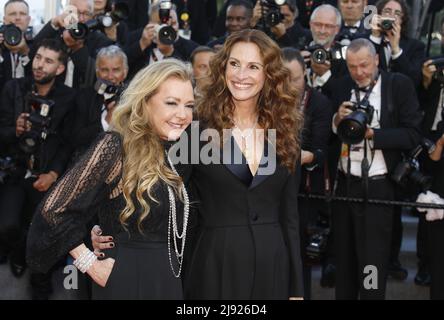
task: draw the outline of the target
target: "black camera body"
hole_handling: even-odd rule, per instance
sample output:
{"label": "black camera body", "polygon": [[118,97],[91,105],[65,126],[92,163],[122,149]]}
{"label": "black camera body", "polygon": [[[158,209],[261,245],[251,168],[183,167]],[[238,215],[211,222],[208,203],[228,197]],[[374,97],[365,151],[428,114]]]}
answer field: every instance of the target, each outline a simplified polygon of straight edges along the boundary
{"label": "black camera body", "polygon": [[0,26],[0,33],[2,33],[4,38],[5,43],[12,47],[17,46],[21,42],[23,35],[23,33],[20,28],[13,24],[7,24],[9,25],[4,25]]}
{"label": "black camera body", "polygon": [[431,59],[432,60],[431,65],[433,65],[435,66],[437,70],[434,74],[433,76],[435,80],[436,80],[442,84],[444,84],[444,57],[436,57]]}
{"label": "black camera body", "polygon": [[311,59],[316,63],[320,64],[324,64],[326,61],[343,60],[345,59],[345,52],[347,47],[342,46],[338,45],[333,46],[330,50],[326,50],[322,45],[316,44],[307,48],[307,51],[311,52]]}
{"label": "black camera body", "polygon": [[114,102],[118,103],[121,95],[126,87],[123,85],[115,85],[112,83],[108,81],[98,78],[95,84],[94,88],[98,94],[103,96],[106,97],[105,104],[107,105],[112,102]]}
{"label": "black camera body", "polygon": [[170,19],[170,12],[172,8],[172,2],[168,0],[163,0],[160,2],[159,13],[159,17],[161,24],[156,27],[157,39],[162,43],[166,45],[172,45],[176,40],[177,36],[177,32],[172,26],[168,24]]}
{"label": "black camera body", "polygon": [[320,215],[316,224],[311,226],[308,226],[306,231],[308,239],[305,248],[305,252],[307,260],[311,263],[315,264],[321,262],[322,258],[325,254],[327,247],[328,240],[330,233],[329,223],[327,219],[321,216]]}
{"label": "black camera body", "polygon": [[432,182],[432,177],[424,175],[419,168],[418,156],[425,150],[429,153],[431,153],[435,150],[436,146],[433,142],[429,140],[424,138],[420,145],[411,150],[408,155],[404,157],[403,161],[397,165],[394,171],[391,176],[392,180],[402,187],[406,188],[409,182],[412,182],[416,185],[420,187],[423,192],[425,192],[431,188]]}
{"label": "black camera body", "polygon": [[42,98],[33,94],[31,94],[26,97],[27,109],[29,112],[29,116],[27,119],[31,124],[31,130],[25,133],[20,137],[19,144],[21,150],[27,154],[33,154],[41,143],[43,141],[47,138],[50,132],[51,119],[50,115],[52,108],[54,105],[54,101]]}
{"label": "black camera body", "polygon": [[370,104],[367,98],[358,104],[353,102],[353,106],[349,107],[353,112],[344,118],[339,124],[337,129],[337,133],[341,141],[346,144],[357,144],[364,140],[367,128],[371,123],[373,119],[374,113],[374,107],[370,105]]}
{"label": "black camera body", "polygon": [[394,24],[396,20],[393,18],[382,18],[379,25],[382,30],[385,31],[389,31],[393,29]]}
{"label": "black camera body", "polygon": [[113,22],[112,18],[107,15],[100,15],[95,18],[90,20],[85,23],[81,23],[79,22],[75,28],[70,28],[69,31],[70,35],[76,40],[82,40],[86,39],[89,33],[98,30],[103,30],[108,27],[112,26]]}
{"label": "black camera body", "polygon": [[284,3],[285,5],[285,1],[267,0],[262,0],[261,5],[268,8],[267,12],[263,18],[267,27],[271,28],[283,21],[284,17],[280,12],[280,8]]}

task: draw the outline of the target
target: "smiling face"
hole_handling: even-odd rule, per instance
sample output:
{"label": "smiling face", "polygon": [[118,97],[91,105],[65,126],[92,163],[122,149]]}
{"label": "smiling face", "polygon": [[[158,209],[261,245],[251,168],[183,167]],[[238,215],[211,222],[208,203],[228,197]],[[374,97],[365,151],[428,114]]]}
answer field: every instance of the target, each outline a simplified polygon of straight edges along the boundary
{"label": "smiling face", "polygon": [[101,79],[109,81],[115,85],[121,84],[125,80],[128,71],[125,67],[124,62],[122,57],[118,56],[112,57],[102,57],[98,58],[97,62],[96,71],[96,76]]}
{"label": "smiling face", "polygon": [[339,31],[340,27],[337,23],[337,19],[336,15],[334,11],[328,8],[324,8],[317,11],[315,15],[311,19],[310,24],[310,28],[314,42],[327,47],[331,45]]}
{"label": "smiling face", "polygon": [[381,12],[381,15],[384,17],[392,18],[396,20],[399,24],[402,24],[403,15],[404,15],[401,5],[398,2],[394,1],[389,1],[384,7]]}
{"label": "smiling face", "polygon": [[148,118],[149,122],[162,140],[177,140],[185,129],[192,121],[192,113],[194,105],[194,97],[192,85],[190,81],[185,81],[175,78],[169,78],[158,88],[158,92],[151,97],[146,103]]}
{"label": "smiling face", "polygon": [[264,63],[259,48],[256,44],[247,42],[238,42],[232,48],[226,66],[225,75],[228,88],[232,96],[234,103],[245,102],[256,104],[260,93],[263,87],[265,82]]}

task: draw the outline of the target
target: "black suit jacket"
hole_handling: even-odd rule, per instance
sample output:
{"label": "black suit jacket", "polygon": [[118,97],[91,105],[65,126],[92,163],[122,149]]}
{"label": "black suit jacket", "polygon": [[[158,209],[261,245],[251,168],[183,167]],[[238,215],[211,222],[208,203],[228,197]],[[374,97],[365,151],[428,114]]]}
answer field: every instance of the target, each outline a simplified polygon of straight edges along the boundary
{"label": "black suit jacket", "polygon": [[389,64],[387,66],[387,61],[385,55],[384,45],[374,43],[375,46],[379,55],[379,65],[381,70],[387,71],[398,72],[410,77],[416,87],[420,84],[422,73],[422,65],[425,59],[425,45],[420,41],[412,38],[402,37],[400,41],[400,47],[403,52],[398,58],[394,60],[390,58]]}
{"label": "black suit jacket", "polygon": [[[192,165],[191,183],[199,200],[198,208],[199,212],[200,230],[196,235],[194,250],[187,264],[187,275],[185,283],[185,294],[187,298],[224,299],[287,299],[291,296],[302,296],[303,292],[299,234],[298,202],[297,197],[299,184],[300,168],[293,174],[289,174],[288,170],[277,163],[274,172],[252,176],[244,157],[241,163],[237,164],[230,161],[222,162],[230,147],[232,155],[240,156],[240,151],[233,139],[226,139],[234,144],[224,144],[223,152],[216,147],[215,151],[221,163],[211,164],[200,163]],[[263,155],[270,155],[273,150],[266,146]],[[209,151],[202,148],[206,144],[201,144],[200,150],[204,153]],[[267,167],[267,163],[261,163],[261,168]]]}
{"label": "black suit jacket", "polygon": [[434,80],[428,89],[424,89],[422,85],[419,87],[418,93],[422,109],[424,114],[424,118],[422,124],[422,130],[425,135],[429,134],[433,125],[438,107],[440,98],[441,85],[438,81]]}
{"label": "black suit jacket", "polygon": [[[187,0],[187,6],[190,17],[191,40],[192,40],[200,44],[206,44],[209,40],[212,33],[213,26],[215,22],[217,14],[217,0]],[[181,28],[183,28],[183,24],[179,17],[184,10],[184,0],[173,0],[177,7],[177,12]]]}
{"label": "black suit jacket", "polygon": [[330,138],[333,109],[330,100],[321,93],[308,87],[308,99],[304,111],[304,128],[302,132],[302,149],[314,153],[314,159],[312,163],[303,166],[301,183],[304,190],[307,185],[307,175],[310,174],[310,190],[305,190],[317,193],[323,193],[325,186],[323,185],[324,171],[324,163],[327,158],[328,142]]}
{"label": "black suit jacket", "polygon": [[[95,31],[89,33],[85,41],[84,47],[73,53],[70,53],[69,55],[74,65],[73,86],[75,88],[91,86],[94,82],[95,70],[95,58],[98,51],[102,48],[113,44],[112,41],[99,31]],[[51,26],[51,22],[48,22],[36,36],[34,39],[35,44],[34,46],[34,50],[31,51],[30,56],[34,57],[39,44],[42,40],[47,38],[54,39],[59,39],[63,41],[61,37],[63,30],[56,30]],[[66,72],[58,77],[63,84],[66,76]]]}
{"label": "black suit jacket", "polygon": [[72,140],[72,145],[76,152],[77,153],[83,153],[103,130],[101,122],[101,111],[104,101],[103,96],[99,95],[93,88],[83,88],[85,89],[80,89],[76,97],[75,108],[75,113]]}
{"label": "black suit jacket", "polygon": [[[152,51],[155,47],[154,43],[143,51],[140,47],[139,41],[142,35],[143,29],[144,28],[131,32],[128,37],[127,45],[124,50],[128,58],[129,72],[128,79],[131,79],[139,70],[148,65]],[[191,40],[188,40],[179,36],[178,40],[174,44],[174,49],[173,53],[171,57],[173,57],[183,61],[189,61],[192,53],[194,49],[198,47],[198,44]]]}
{"label": "black suit jacket", "polygon": [[[56,172],[60,175],[63,173],[71,155],[71,147],[68,142],[71,133],[72,117],[72,113],[74,105],[75,94],[74,90],[56,82],[46,98],[54,101],[55,103],[50,112],[50,132],[48,136],[41,146],[40,159],[40,166],[41,172],[48,172],[52,170]],[[16,121],[20,114],[25,112],[25,97],[28,92],[31,92],[32,82],[32,78],[22,78],[9,81],[5,86],[2,95],[0,107],[0,138],[7,146],[9,155],[14,155],[21,154],[18,148],[19,138],[17,138],[15,133],[16,127]]]}
{"label": "black suit jacket", "polygon": [[[2,58],[3,58],[3,62],[0,63],[0,92],[1,92],[4,86],[9,80],[13,79],[12,76],[12,63],[11,59],[10,52],[5,46],[1,46],[0,50]],[[25,76],[31,76],[32,72],[32,62],[31,57],[29,63],[25,66],[24,71],[25,69]],[[31,50],[33,43],[33,41],[27,41],[28,45]]]}
{"label": "black suit jacket", "polygon": [[[420,140],[420,128],[422,117],[415,88],[411,80],[403,74],[395,73],[388,73],[381,70],[381,102],[380,129],[374,129],[374,149],[378,149],[382,150],[389,174],[393,171],[395,167],[401,160],[401,152],[411,150],[419,144]],[[350,101],[352,88],[354,88],[354,83],[350,77],[345,77],[335,85],[337,93],[334,100],[335,112],[344,101]],[[331,163],[333,172],[336,171],[340,153],[341,143],[335,134],[335,138],[331,146]],[[389,105],[392,105],[391,112]],[[391,77],[391,87],[389,83]]]}
{"label": "black suit jacket", "polygon": [[133,31],[143,27],[147,24],[149,19],[148,15],[149,7],[148,0],[123,0],[128,4],[129,10],[129,16],[126,22],[128,26],[130,31]]}

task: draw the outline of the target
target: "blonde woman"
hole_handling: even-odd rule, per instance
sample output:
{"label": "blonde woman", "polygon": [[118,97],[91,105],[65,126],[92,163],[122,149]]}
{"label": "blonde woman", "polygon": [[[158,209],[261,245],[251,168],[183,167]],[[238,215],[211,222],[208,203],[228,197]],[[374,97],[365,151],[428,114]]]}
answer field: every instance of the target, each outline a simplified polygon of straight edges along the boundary
{"label": "blonde woman", "polygon": [[[149,66],[138,73],[125,92],[113,118],[113,131],[105,134],[92,146],[75,166],[62,177],[40,205],[34,218],[28,238],[28,264],[35,270],[46,272],[61,258],[69,252],[74,259],[74,264],[80,271],[88,274],[94,282],[93,298],[104,299],[181,299],[183,294],[181,279],[183,254],[186,247],[189,201],[182,179],[167,155],[168,141],[177,139],[191,122],[194,99],[190,73],[185,65],[177,60],[169,59]],[[97,215],[103,232],[111,236],[116,245],[105,260],[99,260],[83,243],[89,221]]]}

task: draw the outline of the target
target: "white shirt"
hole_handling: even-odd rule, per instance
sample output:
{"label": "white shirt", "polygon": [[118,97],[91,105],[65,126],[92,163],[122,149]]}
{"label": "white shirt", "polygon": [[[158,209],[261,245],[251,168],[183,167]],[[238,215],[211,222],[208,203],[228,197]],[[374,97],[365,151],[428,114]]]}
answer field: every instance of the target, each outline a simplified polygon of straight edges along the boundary
{"label": "white shirt", "polygon": [[10,55],[11,59],[11,67],[12,72],[11,77],[14,79],[23,78],[25,75],[25,67],[30,61],[29,57],[27,56],[23,56],[17,53],[12,53],[11,51]]}
{"label": "white shirt", "polygon": [[[158,48],[154,48],[152,51],[152,55],[151,53],[150,58],[149,64],[151,64],[157,61],[159,61],[163,60],[164,56]],[[154,53],[155,58],[154,60],[153,55]]]}
{"label": "white shirt", "polygon": [[344,21],[344,26],[348,28],[351,33],[354,34],[358,31],[361,25],[361,21],[360,20],[358,21],[353,25],[351,26],[347,25]]}
{"label": "white shirt", "polygon": [[441,87],[440,96],[438,107],[436,112],[435,117],[431,130],[433,131],[437,130],[437,126],[440,121],[444,120],[443,118],[442,120],[442,113],[444,106],[444,87]]}
{"label": "white shirt", "polygon": [[[105,132],[108,131],[110,131],[110,125],[105,119],[107,115],[108,114],[107,109],[105,105],[103,105],[102,108],[101,121],[102,127]],[[104,100],[106,100],[112,97],[114,95],[104,94]]]}
{"label": "white shirt", "polygon": [[[372,159],[373,140],[369,140],[367,144],[367,158],[370,164],[369,177],[379,175],[387,174],[388,172],[384,157],[381,150],[374,150],[373,158]],[[374,108],[374,115],[370,127],[376,129],[380,129],[381,103],[381,75],[378,79],[369,97],[369,102]],[[351,165],[350,171],[351,175],[361,177],[362,173],[361,164],[364,157],[364,140],[360,143],[355,145],[351,145],[350,157]],[[348,148],[346,144],[342,144],[340,159],[338,166],[343,173],[347,173],[348,152]],[[351,96],[350,101],[357,102],[354,88],[351,92]],[[337,133],[337,128],[334,123],[336,113],[333,118],[333,122],[332,129],[335,134]],[[359,96],[360,100],[364,98],[365,93],[361,92]]]}
{"label": "white shirt", "polygon": [[[389,42],[387,46],[384,46],[384,52],[386,60],[387,65],[389,65],[390,60],[395,60],[399,58],[402,55],[403,51],[401,47],[400,50],[397,54],[393,54],[392,51],[392,49],[390,44]],[[382,41],[382,37],[376,37],[372,35],[370,35],[370,40],[375,43],[381,45]]]}
{"label": "white shirt", "polygon": [[64,84],[67,86],[72,88],[73,86],[74,68],[75,67],[73,62],[71,58],[68,58],[68,61],[66,71],[66,75]]}

